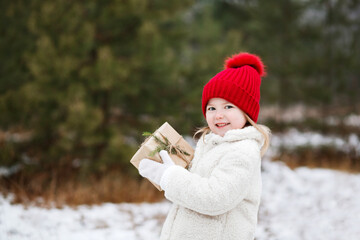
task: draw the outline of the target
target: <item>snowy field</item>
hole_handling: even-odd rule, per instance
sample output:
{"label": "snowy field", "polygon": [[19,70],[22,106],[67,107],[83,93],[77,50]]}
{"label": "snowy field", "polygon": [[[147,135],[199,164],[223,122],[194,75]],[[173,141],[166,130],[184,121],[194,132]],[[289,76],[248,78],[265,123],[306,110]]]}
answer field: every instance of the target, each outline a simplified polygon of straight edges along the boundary
{"label": "snowy field", "polygon": [[[273,137],[272,150],[263,162],[263,192],[259,215],[259,223],[256,234],[256,240],[360,240],[360,174],[349,174],[333,170],[300,168],[292,170],[280,162],[272,162],[267,160],[281,145],[296,146],[309,144],[316,146],[329,144],[344,151],[353,148],[360,154],[359,138],[351,134],[346,140],[328,136],[321,136],[315,133],[299,133],[295,129],[284,134]],[[0,240],[74,240],[111,239],[124,240],[154,240],[158,239],[162,224],[171,204],[166,201],[153,204],[111,204],[107,203],[97,206],[80,206],[75,209],[67,207],[60,209],[53,208],[49,209],[34,207],[25,208],[21,205],[10,205],[11,197],[5,198],[0,195]]]}

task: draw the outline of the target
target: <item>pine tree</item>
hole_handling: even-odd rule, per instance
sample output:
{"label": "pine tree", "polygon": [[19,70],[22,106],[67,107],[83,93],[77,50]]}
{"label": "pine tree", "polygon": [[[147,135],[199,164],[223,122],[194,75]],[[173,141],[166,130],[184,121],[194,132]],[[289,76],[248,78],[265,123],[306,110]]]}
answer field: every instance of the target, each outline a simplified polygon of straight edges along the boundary
{"label": "pine tree", "polygon": [[[169,1],[161,2],[130,0],[126,1],[75,1],[65,2],[60,0],[48,1],[33,0],[27,7],[28,14],[21,20],[16,20],[29,36],[30,47],[18,49],[19,53],[14,58],[23,60],[24,68],[20,73],[24,76],[16,87],[3,86],[0,97],[1,112],[10,117],[1,120],[2,128],[8,129],[14,126],[19,126],[26,131],[31,131],[31,139],[16,150],[12,160],[19,161],[22,154],[41,167],[71,167],[75,160],[86,170],[96,169],[105,170],[113,165],[129,167],[128,162],[133,151],[138,146],[136,136],[147,128],[152,128],[169,115],[179,116],[177,100],[181,94],[181,82],[179,78],[181,51],[186,39],[182,13],[190,6],[191,1]],[[6,44],[12,40],[16,44],[20,44],[20,39],[12,38],[11,33],[7,33],[1,48],[6,48]],[[11,12],[16,3],[5,6],[6,12]],[[11,83],[10,78],[4,78],[2,84]],[[5,71],[14,73],[14,67]],[[23,116],[16,118],[16,113]],[[21,2],[18,6],[26,6]]]}

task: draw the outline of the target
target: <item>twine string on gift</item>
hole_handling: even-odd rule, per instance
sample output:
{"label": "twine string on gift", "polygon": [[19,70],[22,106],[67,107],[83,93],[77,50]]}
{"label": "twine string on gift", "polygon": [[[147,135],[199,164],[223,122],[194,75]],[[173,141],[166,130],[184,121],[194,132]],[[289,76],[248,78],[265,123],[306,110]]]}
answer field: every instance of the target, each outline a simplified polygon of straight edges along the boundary
{"label": "twine string on gift", "polygon": [[172,144],[168,139],[167,137],[160,133],[164,141],[155,135],[149,132],[145,132],[144,131],[143,136],[147,136],[148,138],[153,137],[154,139],[158,144],[158,146],[148,155],[151,157],[155,156],[155,154],[160,152],[161,150],[165,150],[169,152],[170,154],[177,155],[187,162],[188,162],[186,156],[190,156],[191,155],[180,147],[180,146]]}

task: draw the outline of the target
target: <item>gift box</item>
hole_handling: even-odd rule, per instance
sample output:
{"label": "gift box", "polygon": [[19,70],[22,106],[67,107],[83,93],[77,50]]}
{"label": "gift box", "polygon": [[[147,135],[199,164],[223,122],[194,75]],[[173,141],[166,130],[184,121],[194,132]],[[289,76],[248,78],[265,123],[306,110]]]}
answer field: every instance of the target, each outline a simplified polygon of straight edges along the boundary
{"label": "gift box", "polygon": [[[148,137],[142,144],[130,161],[137,169],[141,160],[145,158],[153,160],[162,163],[159,153],[162,150],[166,150],[175,164],[187,168],[192,160],[194,154],[194,150],[189,143],[184,140],[184,139],[169,123],[165,122],[164,124],[153,133],[147,133]],[[152,183],[159,191],[162,191],[159,185]]]}

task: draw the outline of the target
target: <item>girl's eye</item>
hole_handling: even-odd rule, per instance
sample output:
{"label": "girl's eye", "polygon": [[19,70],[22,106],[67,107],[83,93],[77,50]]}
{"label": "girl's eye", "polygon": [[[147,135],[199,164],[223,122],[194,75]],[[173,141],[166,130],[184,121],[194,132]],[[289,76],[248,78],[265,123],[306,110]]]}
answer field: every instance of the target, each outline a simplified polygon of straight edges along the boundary
{"label": "girl's eye", "polygon": [[230,109],[234,107],[231,105],[227,105],[226,104],[225,109]]}
{"label": "girl's eye", "polygon": [[214,111],[216,109],[213,107],[208,107],[207,110],[210,111]]}

